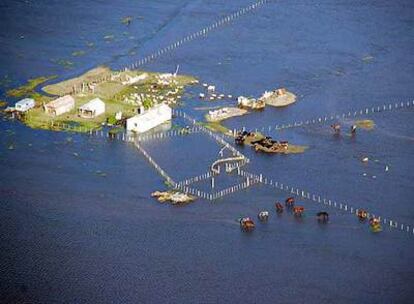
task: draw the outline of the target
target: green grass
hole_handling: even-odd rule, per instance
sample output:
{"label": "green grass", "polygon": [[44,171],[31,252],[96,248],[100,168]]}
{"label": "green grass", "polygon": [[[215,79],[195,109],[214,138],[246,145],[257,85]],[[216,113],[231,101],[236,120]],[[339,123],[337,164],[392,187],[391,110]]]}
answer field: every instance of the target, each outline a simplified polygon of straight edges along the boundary
{"label": "green grass", "polygon": [[[35,99],[36,103],[36,107],[28,112],[23,118],[23,122],[30,128],[84,132],[90,129],[98,129],[109,119],[114,120],[116,112],[122,112],[122,116],[128,118],[135,115],[137,106],[125,103],[123,99],[133,93],[144,94],[149,94],[151,90],[151,86],[156,83],[158,73],[145,72],[150,76],[142,82],[131,85],[123,85],[119,79],[109,80],[97,85],[93,94],[89,93],[78,94],[73,96],[75,100],[75,108],[71,111],[56,117],[46,114],[43,109],[42,105],[47,103],[54,98],[34,92],[34,88],[50,78],[46,78],[30,80],[24,88],[20,87],[18,92],[27,94]],[[64,95],[71,91],[74,85],[78,85],[83,82],[92,82],[96,79],[104,78],[113,72],[108,67],[98,67],[80,76],[44,87],[43,91],[55,95]],[[106,105],[106,110],[104,114],[94,118],[86,119],[78,116],[77,108],[96,97],[102,99]],[[195,78],[184,75],[180,75],[175,78],[177,82],[177,86],[184,86],[193,82]],[[158,86],[158,91],[150,94],[159,96],[161,95],[165,96],[166,92],[174,89],[176,85],[172,84],[167,86]],[[135,76],[143,73],[145,71],[127,71],[120,74],[124,77],[126,73],[131,76]],[[148,107],[154,105],[154,100],[150,99],[146,99],[144,105]],[[182,89],[177,94],[182,94]]]}
{"label": "green grass", "polygon": [[367,119],[365,120],[359,120],[355,121],[355,125],[359,128],[367,130],[372,130],[375,126],[375,124],[373,120],[369,120]]}
{"label": "green grass", "polygon": [[53,75],[51,76],[45,77],[41,77],[30,79],[24,84],[16,88],[12,89],[11,89],[6,92],[7,96],[14,97],[29,97],[36,94],[34,90],[41,84],[49,80],[51,80],[57,78],[57,75]]}
{"label": "green grass", "polygon": [[216,132],[226,134],[230,134],[231,132],[231,130],[230,130],[224,126],[219,122],[198,122],[197,124],[201,125],[214,132]]}

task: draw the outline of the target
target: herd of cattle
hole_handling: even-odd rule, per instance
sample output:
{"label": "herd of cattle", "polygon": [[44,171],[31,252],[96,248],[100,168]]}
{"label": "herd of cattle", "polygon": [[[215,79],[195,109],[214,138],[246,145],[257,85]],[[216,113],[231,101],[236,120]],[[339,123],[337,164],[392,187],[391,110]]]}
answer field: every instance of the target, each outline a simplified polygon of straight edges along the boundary
{"label": "herd of cattle", "polygon": [[[293,216],[299,218],[304,216],[305,207],[295,205],[295,201],[294,197],[288,197],[285,201],[285,207],[281,202],[276,202],[275,205],[276,212],[279,214],[284,213],[285,209],[289,212],[293,214]],[[369,226],[372,232],[378,232],[383,231],[379,219],[374,217],[368,218],[368,212],[360,208],[357,213],[357,217],[361,223],[365,222],[368,220]],[[255,228],[255,224],[252,218],[248,217],[244,217],[239,219],[240,226],[242,230],[247,232],[251,231]],[[316,214],[316,218],[319,223],[324,224],[329,223],[329,215],[326,211],[321,211]],[[258,220],[261,222],[267,222],[269,215],[269,211],[260,211],[258,214]]]}

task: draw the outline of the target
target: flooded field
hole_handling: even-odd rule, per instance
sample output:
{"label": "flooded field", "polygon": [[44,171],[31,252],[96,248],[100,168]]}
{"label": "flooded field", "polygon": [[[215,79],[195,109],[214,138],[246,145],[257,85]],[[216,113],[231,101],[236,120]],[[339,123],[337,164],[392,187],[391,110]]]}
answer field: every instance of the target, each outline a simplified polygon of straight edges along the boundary
{"label": "flooded field", "polygon": [[[162,205],[149,196],[152,191],[165,189],[164,181],[132,144],[100,137],[29,129],[18,122],[2,119],[0,126],[0,266],[3,271],[0,281],[0,303],[114,303],[230,303],[241,301],[248,303],[411,303],[414,278],[413,254],[414,234],[385,227],[382,233],[374,234],[349,213],[299,198],[296,203],[305,207],[305,217],[297,219],[289,211],[277,216],[274,203],[285,200],[289,193],[259,184],[215,201],[199,200],[185,206]],[[227,94],[258,97],[266,90],[285,87],[299,97],[295,104],[283,109],[271,107],[223,122],[229,129],[245,127],[252,129],[283,124],[395,102],[412,101],[414,95],[413,78],[413,4],[409,1],[371,1],[360,3],[329,0],[316,3],[301,0],[273,2],[176,49],[146,66],[147,70],[173,72],[179,63],[181,73],[197,77],[201,83],[215,84],[217,91]],[[174,0],[142,2],[119,1],[115,4],[93,1],[73,1],[69,4],[6,1],[0,5],[0,35],[0,100],[15,101],[5,93],[35,77],[57,75],[56,82],[73,77],[101,64],[116,69],[128,65],[250,3],[244,0],[235,2]],[[413,196],[414,160],[413,108],[371,115],[376,126],[371,130],[359,130],[353,138],[346,127],[340,136],[333,136],[328,124],[267,132],[273,138],[310,147],[304,153],[293,155],[269,155],[257,153],[250,147],[237,148],[252,161],[243,169],[310,192],[355,206],[411,226],[414,222]],[[206,172],[222,147],[202,132],[189,135],[144,142],[143,146],[176,181]],[[210,107],[235,106],[235,98],[218,101],[202,101],[197,97],[205,89],[200,85],[189,88],[179,108],[201,121]],[[268,223],[257,222],[253,233],[241,233],[237,219],[243,216],[257,217],[259,210],[270,210]],[[240,181],[240,177],[217,177],[216,188],[222,189]],[[324,225],[317,222],[315,215],[320,211],[330,212],[330,222]],[[194,184],[205,192],[211,187],[210,180]],[[133,18],[129,26],[123,20],[128,16]],[[367,164],[360,160],[369,157]]]}

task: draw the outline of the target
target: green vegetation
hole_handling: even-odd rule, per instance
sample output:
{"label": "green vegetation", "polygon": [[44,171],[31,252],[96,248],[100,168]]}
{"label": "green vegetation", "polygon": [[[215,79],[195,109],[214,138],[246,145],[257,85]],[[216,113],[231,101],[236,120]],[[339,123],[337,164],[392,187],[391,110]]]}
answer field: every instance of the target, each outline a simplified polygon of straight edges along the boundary
{"label": "green vegetation", "polygon": [[117,122],[116,117],[115,119],[115,115],[110,115],[107,119],[107,124],[110,125],[115,125]]}
{"label": "green vegetation", "polygon": [[41,77],[30,79],[28,80],[26,84],[23,85],[14,89],[11,89],[6,92],[7,95],[11,97],[30,97],[35,96],[35,88],[41,84],[49,80],[55,79],[57,77],[56,75],[52,75],[52,76],[45,77]]}
{"label": "green vegetation", "polygon": [[371,130],[374,129],[375,125],[374,121],[372,120],[357,120],[356,122],[355,120],[355,125],[359,128],[367,130]]}
{"label": "green vegetation", "polygon": [[82,50],[78,50],[80,51],[76,51],[72,52],[72,56],[77,57],[85,55],[86,52]]}
{"label": "green vegetation", "polygon": [[[128,118],[136,115],[137,104],[134,96],[145,96],[143,103],[144,107],[149,108],[155,104],[162,102],[174,103],[179,99],[177,95],[183,92],[184,86],[189,85],[195,81],[195,78],[188,76],[178,75],[169,82],[165,83],[160,82],[159,73],[155,73],[140,71],[133,71],[115,72],[106,67],[98,67],[77,77],[43,87],[42,90],[48,94],[60,96],[70,94],[75,98],[75,107],[70,112],[57,116],[48,115],[44,111],[43,106],[54,98],[32,91],[32,89],[46,79],[31,80],[29,85],[16,89],[12,92],[23,92],[34,98],[36,102],[36,107],[32,109],[22,116],[22,121],[28,126],[32,128],[65,131],[86,132],[92,129],[100,129],[102,125],[107,123],[113,125],[117,124],[115,117],[116,112],[122,112],[123,118]],[[106,106],[105,113],[99,116],[92,118],[83,118],[78,115],[78,108],[89,101],[94,98],[99,98],[104,101]],[[127,81],[134,77],[144,74],[147,74],[147,77],[138,82],[127,84]],[[86,85],[83,92],[81,93],[82,83],[94,84],[94,89],[88,89]],[[78,88],[78,93],[73,94],[73,87]],[[169,92],[174,92],[174,94],[166,94]],[[163,95],[163,99],[159,98]]]}
{"label": "green vegetation", "polygon": [[121,133],[125,130],[124,129],[123,127],[113,127],[115,128],[111,128],[109,132],[109,134],[114,135],[119,134],[117,133]]}
{"label": "green vegetation", "polygon": [[153,101],[151,99],[148,98],[144,99],[143,104],[143,105],[146,110],[150,109],[153,105]]}
{"label": "green vegetation", "polygon": [[214,132],[222,133],[228,135],[232,133],[233,132],[224,126],[219,122],[198,122],[197,124],[201,125]]}
{"label": "green vegetation", "polygon": [[127,17],[123,17],[121,20],[121,24],[122,23],[126,25],[130,25],[133,19],[131,16],[125,16]]}
{"label": "green vegetation", "polygon": [[5,101],[0,100],[0,107],[4,107],[7,106],[7,102]]}
{"label": "green vegetation", "polygon": [[71,60],[61,59],[50,59],[51,62],[55,64],[59,65],[66,69],[72,69],[74,66],[74,62],[70,61]]}

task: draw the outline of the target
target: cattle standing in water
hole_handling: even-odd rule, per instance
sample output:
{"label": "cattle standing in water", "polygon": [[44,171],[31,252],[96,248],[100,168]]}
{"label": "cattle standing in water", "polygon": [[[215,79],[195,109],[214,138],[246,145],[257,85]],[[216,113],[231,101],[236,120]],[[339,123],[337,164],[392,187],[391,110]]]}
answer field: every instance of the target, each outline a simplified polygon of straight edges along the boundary
{"label": "cattle standing in water", "polygon": [[295,203],[294,197],[290,197],[286,199],[285,202],[286,207],[291,208],[294,206],[294,201]]}
{"label": "cattle standing in water", "polygon": [[300,206],[296,206],[294,207],[293,208],[293,212],[296,217],[301,217],[303,215],[304,211],[304,207]]}
{"label": "cattle standing in water", "polygon": [[240,226],[242,230],[246,231],[250,231],[254,229],[255,227],[255,225],[252,219],[248,217],[244,217],[246,218],[241,218],[239,222],[240,222]]}
{"label": "cattle standing in water", "polygon": [[360,221],[365,221],[367,219],[368,215],[368,214],[365,210],[361,209],[359,211],[358,209],[357,215]]}
{"label": "cattle standing in water", "polygon": [[341,128],[340,124],[336,123],[334,124],[332,124],[331,127],[336,135],[339,135],[341,130]]}
{"label": "cattle standing in water", "polygon": [[260,211],[258,215],[258,219],[263,222],[267,221],[269,216],[269,212],[267,211]]}
{"label": "cattle standing in water", "polygon": [[276,212],[279,213],[283,213],[284,208],[282,204],[278,202],[275,204]]}
{"label": "cattle standing in water", "polygon": [[351,128],[351,135],[355,135],[356,134],[357,126],[356,125],[352,125]]}
{"label": "cattle standing in water", "polygon": [[318,222],[325,223],[329,221],[329,214],[327,212],[321,211],[323,212],[318,212],[317,214],[317,218]]}
{"label": "cattle standing in water", "polygon": [[382,226],[381,228],[380,220],[377,218],[370,218],[369,222],[370,228],[372,232],[378,232],[382,231]]}

